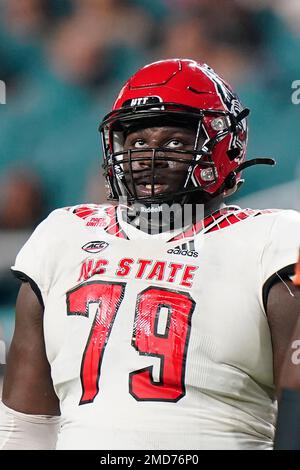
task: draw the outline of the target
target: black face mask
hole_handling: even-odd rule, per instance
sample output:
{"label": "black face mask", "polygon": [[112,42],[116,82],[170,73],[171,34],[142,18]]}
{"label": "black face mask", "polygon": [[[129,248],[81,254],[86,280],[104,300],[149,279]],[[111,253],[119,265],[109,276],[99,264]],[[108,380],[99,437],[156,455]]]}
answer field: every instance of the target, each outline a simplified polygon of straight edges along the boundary
{"label": "black face mask", "polygon": [[[190,177],[198,155],[205,139],[202,129],[200,116],[191,116],[186,113],[165,112],[163,116],[151,109],[151,118],[148,111],[146,116],[135,116],[135,119],[119,119],[112,123],[110,130],[110,138],[114,151],[109,151],[107,146],[104,168],[106,177],[110,182],[112,189],[112,198],[116,200],[121,196],[127,197],[129,203],[137,201],[146,205],[168,203],[186,203],[186,196],[188,186],[185,181]],[[131,149],[126,150],[121,147],[129,134],[140,130],[155,127],[173,127],[191,130],[196,137],[190,150],[161,148]],[[167,179],[173,180],[170,171],[175,163],[180,163],[182,170],[182,177],[176,188],[176,181],[169,192],[163,191],[158,194],[153,185],[161,184],[165,177],[161,168],[163,161],[168,161],[170,168]],[[144,197],[137,193],[136,183],[140,176],[136,168],[138,166],[136,162],[144,161],[144,166],[148,168],[146,185],[152,185],[151,194]],[[204,165],[212,166],[207,161]],[[119,142],[116,146],[116,135]],[[197,188],[199,195],[201,188]],[[146,157],[143,159],[143,152]],[[176,178],[178,179],[178,172]]]}

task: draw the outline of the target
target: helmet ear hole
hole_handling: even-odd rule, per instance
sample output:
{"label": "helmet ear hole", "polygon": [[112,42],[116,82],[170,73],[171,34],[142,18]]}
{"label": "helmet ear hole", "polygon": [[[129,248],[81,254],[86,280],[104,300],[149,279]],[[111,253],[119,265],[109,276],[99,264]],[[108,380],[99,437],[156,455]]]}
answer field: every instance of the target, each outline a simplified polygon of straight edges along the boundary
{"label": "helmet ear hole", "polygon": [[239,180],[238,180],[232,188],[228,189],[226,189],[223,193],[223,197],[228,197],[232,195],[238,191],[242,185],[243,185],[244,181],[243,179]]}
{"label": "helmet ear hole", "polygon": [[231,189],[236,185],[236,176],[235,172],[232,172],[226,177],[225,184],[226,189],[230,190]]}

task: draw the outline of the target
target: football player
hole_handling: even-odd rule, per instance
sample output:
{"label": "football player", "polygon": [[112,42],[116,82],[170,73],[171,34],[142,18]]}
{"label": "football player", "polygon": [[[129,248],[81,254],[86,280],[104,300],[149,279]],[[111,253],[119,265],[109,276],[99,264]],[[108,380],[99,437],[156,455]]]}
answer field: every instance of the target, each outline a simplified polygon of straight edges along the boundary
{"label": "football player", "polygon": [[[208,65],[185,59],[157,61],[141,69],[127,81],[100,127],[104,156],[104,168],[111,205],[86,204],[55,210],[40,224],[19,253],[12,271],[23,281],[17,301],[15,331],[11,346],[3,391],[0,438],[1,448],[110,449],[272,449],[276,414],[276,388],[283,359],[299,310],[299,295],[289,279],[296,263],[300,236],[300,215],[294,211],[245,209],[225,205],[225,197],[235,192],[242,183],[241,171],[252,164],[274,164],[270,158],[245,161],[248,112],[228,85]],[[204,214],[199,216],[199,206],[204,205]]]}

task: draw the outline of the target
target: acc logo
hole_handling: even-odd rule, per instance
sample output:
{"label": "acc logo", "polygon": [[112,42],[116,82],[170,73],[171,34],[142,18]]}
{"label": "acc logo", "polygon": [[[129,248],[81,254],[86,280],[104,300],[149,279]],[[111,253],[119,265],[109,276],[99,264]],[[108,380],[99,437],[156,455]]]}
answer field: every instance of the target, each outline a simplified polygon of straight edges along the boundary
{"label": "acc logo", "polygon": [[108,247],[109,244],[107,242],[103,241],[93,241],[86,244],[82,247],[83,250],[90,253],[98,253]]}

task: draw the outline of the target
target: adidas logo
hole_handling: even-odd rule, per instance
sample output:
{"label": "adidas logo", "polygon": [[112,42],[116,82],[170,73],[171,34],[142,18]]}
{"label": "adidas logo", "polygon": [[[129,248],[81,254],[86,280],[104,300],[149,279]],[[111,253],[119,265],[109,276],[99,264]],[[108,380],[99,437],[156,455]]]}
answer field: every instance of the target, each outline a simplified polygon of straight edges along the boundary
{"label": "adidas logo", "polygon": [[190,241],[181,245],[179,245],[174,248],[169,249],[167,252],[169,254],[173,254],[185,256],[194,257],[198,257],[198,253],[199,252],[195,251],[194,240]]}

